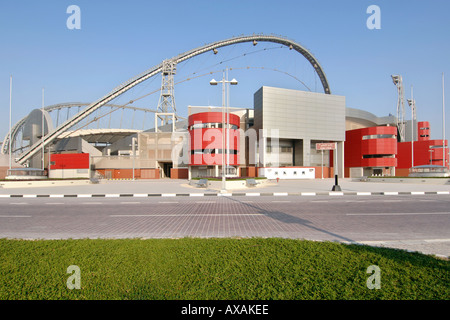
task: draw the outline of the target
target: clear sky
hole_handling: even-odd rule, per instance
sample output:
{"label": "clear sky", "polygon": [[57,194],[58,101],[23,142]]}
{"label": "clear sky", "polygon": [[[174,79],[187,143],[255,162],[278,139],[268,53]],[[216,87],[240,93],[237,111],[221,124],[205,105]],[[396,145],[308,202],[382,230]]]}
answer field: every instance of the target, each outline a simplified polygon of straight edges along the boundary
{"label": "clear sky", "polygon": [[[446,74],[446,96],[450,105],[450,2],[446,0],[308,0],[238,0],[216,1],[207,0],[141,1],[72,0],[4,1],[0,5],[0,141],[7,134],[9,123],[9,78],[13,75],[13,124],[41,104],[41,91],[45,87],[45,105],[66,102],[91,102],[102,97],[119,84],[167,59],[205,44],[244,34],[260,33],[281,35],[293,40],[310,50],[319,61],[327,76],[332,93],[345,96],[347,107],[363,109],[379,116],[396,115],[397,91],[391,79],[392,74],[402,74],[405,91],[405,99],[410,98],[412,85],[417,107],[418,121],[430,120],[432,139],[442,138],[442,72]],[[186,116],[188,105],[221,105],[221,88],[209,86],[211,78],[221,79],[221,73],[199,77],[189,81],[182,80],[231,67],[229,78],[236,78],[240,84],[231,89],[231,106],[253,108],[253,93],[263,85],[322,92],[320,82],[303,56],[273,43],[260,43],[255,47],[251,44],[242,44],[220,49],[218,54],[206,53],[179,65],[175,79],[175,96],[178,112]],[[121,104],[160,88],[160,76],[137,87],[115,101]],[[81,29],[69,30],[66,23],[71,14],[65,12],[70,5],[78,5],[81,11]],[[378,5],[381,11],[380,29],[369,29],[365,23],[371,15],[365,12],[370,5]],[[160,94],[156,93],[136,102],[136,106],[156,109]],[[446,136],[450,138],[450,108],[447,108]],[[410,109],[405,101],[406,119],[410,119]]]}

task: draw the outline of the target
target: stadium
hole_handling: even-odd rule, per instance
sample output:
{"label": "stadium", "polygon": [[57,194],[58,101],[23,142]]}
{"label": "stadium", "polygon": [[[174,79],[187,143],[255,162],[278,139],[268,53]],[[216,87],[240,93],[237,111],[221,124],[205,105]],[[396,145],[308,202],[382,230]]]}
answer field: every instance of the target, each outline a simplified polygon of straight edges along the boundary
{"label": "stadium", "polygon": [[[447,170],[449,166],[448,141],[430,139],[430,122],[405,119],[402,79],[400,75],[393,75],[392,79],[398,90],[397,115],[378,116],[361,109],[351,108],[346,105],[346,97],[333,94],[324,71],[318,60],[306,49],[295,41],[280,36],[252,35],[231,38],[202,46],[166,60],[120,85],[93,103],[69,102],[35,109],[11,127],[2,144],[0,164],[0,178],[13,179],[48,178],[161,179],[187,179],[211,177],[266,177],[270,179],[309,179],[330,178],[336,175],[342,178],[356,178],[366,176],[408,176],[413,168],[420,166],[433,166]],[[180,117],[175,106],[174,79],[179,63],[206,53],[216,54],[220,48],[243,43],[257,44],[262,42],[275,43],[301,54],[311,66],[319,79],[324,92],[312,92],[265,85],[253,93],[253,106],[237,108],[227,105],[226,96],[230,85],[237,84],[236,80],[228,80],[227,72],[223,72],[221,81],[211,80],[210,85],[222,85],[223,102],[221,106],[187,106],[187,118]],[[151,78],[161,76],[160,97],[157,110],[135,107],[132,100],[127,104],[113,104],[112,101],[137,85]],[[115,127],[105,123],[117,109],[122,114],[120,125]],[[140,129],[121,128],[124,117],[135,123],[142,120]],[[407,101],[414,109],[414,101]],[[149,126],[146,120],[154,120]],[[104,123],[100,127],[100,117]]]}

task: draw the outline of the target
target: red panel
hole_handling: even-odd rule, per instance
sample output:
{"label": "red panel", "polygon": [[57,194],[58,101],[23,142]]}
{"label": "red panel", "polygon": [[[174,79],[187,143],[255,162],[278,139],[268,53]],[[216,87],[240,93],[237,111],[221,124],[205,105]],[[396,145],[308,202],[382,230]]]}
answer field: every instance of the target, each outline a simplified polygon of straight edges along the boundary
{"label": "red panel", "polygon": [[[413,146],[414,150],[414,166],[434,164],[432,165],[444,165],[443,160],[443,148],[430,148],[430,146],[442,146],[444,140],[424,140],[422,141],[415,141]],[[411,142],[403,142],[398,144],[399,151],[398,156],[399,163],[398,166],[400,168],[411,168]],[[430,156],[430,150],[434,150],[433,151]],[[447,156],[447,164],[448,162],[448,154]]]}
{"label": "red panel", "polygon": [[50,170],[55,169],[89,169],[89,153],[80,153],[78,154],[51,154],[51,160],[54,164],[50,165]]}
{"label": "red panel", "polygon": [[362,164],[361,167],[396,167],[397,163],[397,159],[395,158],[370,158],[368,159],[363,159],[361,163]]}
{"label": "red panel", "polygon": [[396,138],[377,138],[363,139],[364,136],[379,135],[392,135],[396,136],[398,130],[394,127],[382,126],[384,127],[374,127],[358,129],[346,131],[346,139],[344,147],[345,152],[344,157],[345,167],[381,167],[396,166],[397,162],[395,158],[389,158],[385,157],[381,158],[364,158],[364,156],[376,156],[393,155],[397,154],[397,142]]}
{"label": "red panel", "polygon": [[397,141],[394,139],[370,139],[368,140],[363,140],[362,143],[361,150],[363,155],[392,155],[397,153]]}
{"label": "red panel", "polygon": [[417,123],[418,131],[418,141],[423,141],[430,140],[430,125],[428,121],[422,121],[424,122],[419,122]]}
{"label": "red panel", "polygon": [[[189,127],[195,123],[222,123],[222,112],[202,112],[204,113],[199,113],[193,114],[189,116],[188,123]],[[233,125],[240,126],[240,117],[234,114],[230,113],[229,114],[229,123]],[[225,117],[227,117],[227,113],[225,113]]]}

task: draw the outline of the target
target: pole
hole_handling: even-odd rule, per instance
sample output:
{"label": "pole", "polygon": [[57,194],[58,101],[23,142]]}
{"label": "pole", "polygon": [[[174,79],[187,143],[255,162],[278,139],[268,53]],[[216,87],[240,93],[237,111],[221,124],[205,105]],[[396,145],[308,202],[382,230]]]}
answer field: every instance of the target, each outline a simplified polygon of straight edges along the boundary
{"label": "pole", "polygon": [[415,102],[413,96],[413,86],[411,86],[411,101],[412,99],[411,106],[411,135],[412,133],[411,140],[411,167],[414,167],[414,126],[414,114]]}
{"label": "pole", "polygon": [[323,163],[323,159],[324,151],[322,148],[321,153],[321,178],[324,179],[323,172],[324,167]]}
{"label": "pole", "polygon": [[46,169],[45,168],[45,164],[44,157],[45,154],[44,149],[44,130],[45,126],[44,121],[44,88],[42,88],[42,112],[41,110],[42,116],[42,138],[41,136],[42,144],[42,170]]}
{"label": "pole", "polygon": [[135,137],[132,137],[132,158],[133,156],[132,163],[133,168],[132,173],[132,179],[134,182],[135,178],[135,161],[136,151],[135,147],[136,139]]}
{"label": "pole", "polygon": [[222,87],[222,192],[226,190],[225,169],[224,171],[225,159],[225,131],[225,71],[223,72]]}
{"label": "pole", "polygon": [[442,74],[442,107],[443,131],[443,166],[447,166],[447,148],[445,138],[445,102],[444,83],[444,71]]}
{"label": "pole", "polygon": [[226,112],[227,119],[226,128],[226,173],[228,173],[229,163],[229,118],[230,91],[230,85],[228,82],[228,66],[226,70],[227,84],[227,93]]}
{"label": "pole", "polygon": [[338,183],[338,163],[337,158],[338,160],[337,153],[337,143],[335,143],[334,156],[334,164],[335,180],[335,184],[332,188],[332,191],[341,191],[341,189]]}
{"label": "pole", "polygon": [[12,148],[12,143],[11,138],[12,140],[12,135],[11,130],[12,130],[11,126],[12,122],[11,118],[12,110],[12,74],[10,77],[10,95],[9,114],[9,168],[11,171],[12,167],[12,151],[11,146]]}

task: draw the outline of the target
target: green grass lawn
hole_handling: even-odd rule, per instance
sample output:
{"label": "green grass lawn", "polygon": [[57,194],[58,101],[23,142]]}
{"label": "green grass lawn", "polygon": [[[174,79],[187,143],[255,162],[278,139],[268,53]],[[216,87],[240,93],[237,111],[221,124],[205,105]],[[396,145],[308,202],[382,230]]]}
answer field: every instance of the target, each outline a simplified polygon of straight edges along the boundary
{"label": "green grass lawn", "polygon": [[[430,256],[398,250],[332,243],[272,238],[268,239],[254,238],[237,239],[233,238],[208,239],[184,238],[180,239],[74,240],[51,240],[33,241],[0,239],[0,299],[14,300],[19,299],[109,299],[163,299],[216,300],[321,299],[450,299],[450,262]],[[370,265],[377,265],[380,269],[381,289],[368,289],[366,283],[371,274],[365,272]],[[80,268],[81,288],[69,290],[66,283],[70,276],[66,269],[73,264]]]}

